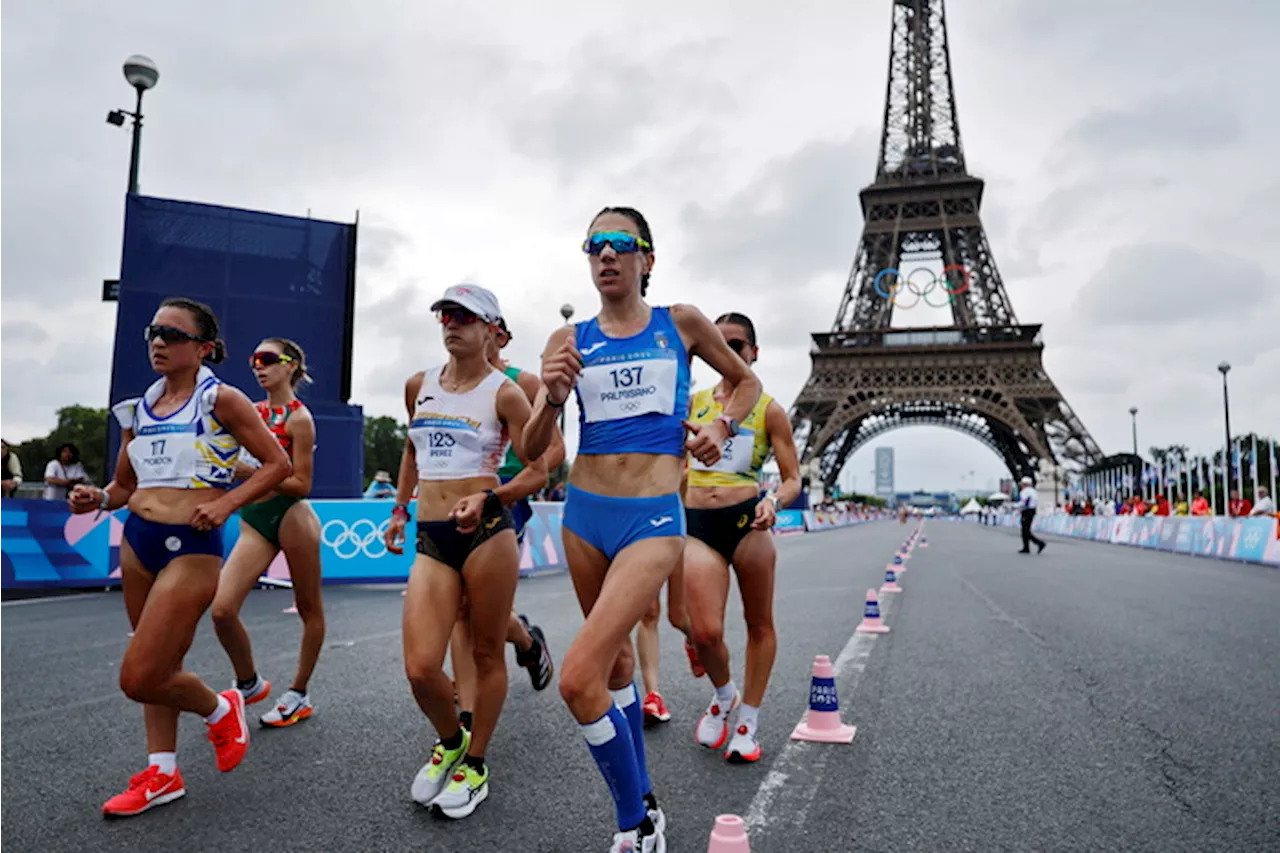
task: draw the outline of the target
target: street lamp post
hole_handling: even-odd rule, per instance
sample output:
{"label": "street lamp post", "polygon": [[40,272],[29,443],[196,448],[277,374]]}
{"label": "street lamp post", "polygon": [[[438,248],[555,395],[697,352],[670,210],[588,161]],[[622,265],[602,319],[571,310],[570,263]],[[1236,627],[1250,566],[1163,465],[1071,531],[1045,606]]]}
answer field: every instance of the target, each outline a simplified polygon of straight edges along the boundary
{"label": "street lamp post", "polygon": [[107,117],[108,123],[122,127],[126,116],[133,118],[132,135],[132,144],[129,171],[128,193],[137,193],[142,123],[142,101],[144,92],[157,84],[159,76],[158,68],[152,60],[143,55],[132,55],[123,64],[123,72],[126,79],[136,92],[135,110],[131,112],[117,109],[110,112]]}
{"label": "street lamp post", "polygon": [[1130,408],[1129,413],[1131,414],[1132,424],[1132,432],[1133,452],[1135,456],[1139,456],[1136,420],[1136,415],[1139,409],[1135,406]]}
{"label": "street lamp post", "polygon": [[1217,366],[1223,378],[1224,424],[1224,435],[1225,439],[1224,450],[1224,507],[1229,515],[1231,475],[1231,438],[1229,408],[1228,381],[1227,376],[1231,367],[1228,362],[1224,361]]}
{"label": "street lamp post", "polygon": [[[565,448],[565,457],[560,464],[557,479],[558,484],[563,484],[567,479],[567,445]],[[560,308],[560,314],[567,326],[574,313],[574,308],[570,303],[565,303]],[[565,434],[567,399],[564,406],[561,406],[559,413],[559,428],[562,440],[564,442]]]}

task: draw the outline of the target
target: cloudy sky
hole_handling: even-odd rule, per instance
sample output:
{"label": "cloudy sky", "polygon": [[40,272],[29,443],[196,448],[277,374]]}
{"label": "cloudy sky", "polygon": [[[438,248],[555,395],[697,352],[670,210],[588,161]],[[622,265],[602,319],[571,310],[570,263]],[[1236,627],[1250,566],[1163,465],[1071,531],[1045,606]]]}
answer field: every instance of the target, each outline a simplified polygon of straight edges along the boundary
{"label": "cloudy sky", "polygon": [[[888,54],[891,3],[796,0],[785,14],[751,14],[727,0],[612,7],[573,2],[465,4],[453,2],[134,2],[11,0],[2,7],[3,377],[0,430],[11,442],[46,433],[63,404],[105,405],[115,309],[99,302],[101,280],[117,273],[130,135],[102,121],[108,109],[133,106],[119,66],[129,53],[146,53],[161,67],[161,81],[147,97],[141,186],[147,194],[347,221],[359,210],[361,224],[354,399],[367,413],[404,415],[397,396],[407,373],[440,360],[443,350],[425,306],[447,285],[468,277],[498,291],[517,337],[509,352],[517,365],[533,366],[563,302],[589,313],[595,297],[578,246],[591,215],[604,204],[632,204],[647,213],[659,252],[651,299],[694,302],[710,315],[736,309],[759,318],[764,386],[788,406],[808,375],[809,332],[829,330],[863,227],[856,192],[873,178]],[[1129,406],[1138,405],[1141,446],[1182,443],[1207,453],[1222,437],[1219,361],[1230,361],[1235,431],[1280,432],[1280,275],[1265,256],[1280,237],[1279,129],[1272,87],[1280,8],[1260,0],[1076,0],[952,0],[948,13],[960,124],[969,170],[988,181],[982,217],[1020,322],[1045,324],[1047,370],[1105,452],[1129,448]],[[897,450],[899,488],[993,487],[1003,472],[998,458],[972,438],[918,427],[881,438]],[[852,457],[845,481],[871,486],[872,446]]]}

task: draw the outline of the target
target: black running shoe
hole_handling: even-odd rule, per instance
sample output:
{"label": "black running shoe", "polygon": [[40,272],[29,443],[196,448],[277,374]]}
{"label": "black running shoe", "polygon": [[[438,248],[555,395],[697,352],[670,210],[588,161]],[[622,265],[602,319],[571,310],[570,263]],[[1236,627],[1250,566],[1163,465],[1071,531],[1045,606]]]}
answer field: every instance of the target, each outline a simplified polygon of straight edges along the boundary
{"label": "black running shoe", "polygon": [[517,617],[529,633],[533,641],[533,646],[525,653],[517,651],[516,658],[517,664],[527,669],[533,688],[537,691],[544,690],[551,682],[554,672],[554,663],[547,646],[544,633],[540,627],[529,623],[527,617],[522,614]]}

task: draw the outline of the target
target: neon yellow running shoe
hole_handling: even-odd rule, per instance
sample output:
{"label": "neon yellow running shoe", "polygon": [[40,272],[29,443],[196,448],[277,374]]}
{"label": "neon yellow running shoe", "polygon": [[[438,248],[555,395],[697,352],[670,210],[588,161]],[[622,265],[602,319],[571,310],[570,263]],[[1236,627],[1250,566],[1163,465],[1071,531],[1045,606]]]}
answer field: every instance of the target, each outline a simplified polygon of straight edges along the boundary
{"label": "neon yellow running shoe", "polygon": [[473,813],[480,803],[487,799],[489,772],[486,764],[481,772],[465,761],[458,764],[448,784],[432,803],[433,808],[439,813],[453,819],[462,819]]}
{"label": "neon yellow running shoe", "polygon": [[471,739],[471,733],[464,728],[460,730],[463,735],[461,745],[455,749],[449,751],[438,739],[433,749],[430,760],[419,770],[414,779],[411,790],[412,798],[421,805],[428,806],[441,793],[454,770],[465,755]]}

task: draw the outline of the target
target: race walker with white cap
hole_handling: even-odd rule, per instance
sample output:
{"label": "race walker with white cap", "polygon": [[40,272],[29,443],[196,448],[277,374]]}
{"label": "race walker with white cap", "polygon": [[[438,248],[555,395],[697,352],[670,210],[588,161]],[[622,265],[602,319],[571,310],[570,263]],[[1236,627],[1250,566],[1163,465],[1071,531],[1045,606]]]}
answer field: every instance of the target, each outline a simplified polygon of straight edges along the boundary
{"label": "race walker with white cap", "polygon": [[[411,421],[399,473],[397,498],[384,540],[392,553],[402,553],[409,502],[417,483],[416,555],[406,590],[402,628],[406,674],[417,703],[439,736],[426,763],[415,776],[411,790],[413,799],[450,818],[466,818],[489,794],[489,770],[484,757],[507,694],[505,639],[519,571],[519,555],[509,505],[533,492],[522,484],[501,485],[496,472],[510,441],[524,460],[523,434],[531,409],[526,393],[489,363],[488,352],[501,312],[495,295],[483,288],[471,284],[452,286],[430,307],[440,318],[448,360],[444,365],[416,373],[405,383],[405,403]],[[453,684],[443,668],[449,640],[465,594],[477,681],[473,729],[462,728],[456,715]]]}
{"label": "race walker with white cap", "polygon": [[[530,623],[527,617],[513,611],[508,619],[507,640],[516,650],[516,664],[526,669],[535,692],[545,690],[554,675],[554,663],[541,627]],[[468,621],[459,617],[450,644],[450,651],[461,722],[464,727],[471,728],[475,696],[475,675]],[[533,468],[523,465],[513,446],[508,449],[498,473],[501,483],[505,486],[519,480],[512,488],[541,490],[548,482],[547,473],[560,465],[564,457],[563,440],[557,428],[550,448],[541,457],[539,465]],[[489,350],[490,365],[500,370],[523,390],[532,405],[542,384],[536,375],[516,368],[503,360],[500,353],[513,338],[504,318],[498,317],[496,337]],[[518,543],[522,545],[527,524],[534,514],[528,498],[522,498],[511,507]]]}

